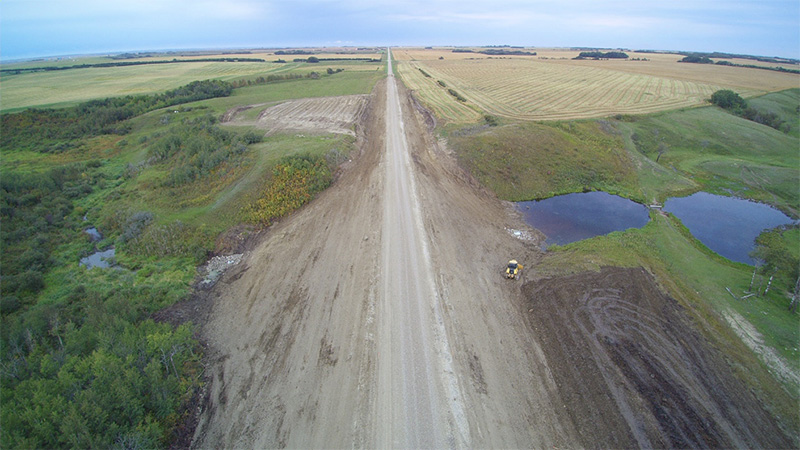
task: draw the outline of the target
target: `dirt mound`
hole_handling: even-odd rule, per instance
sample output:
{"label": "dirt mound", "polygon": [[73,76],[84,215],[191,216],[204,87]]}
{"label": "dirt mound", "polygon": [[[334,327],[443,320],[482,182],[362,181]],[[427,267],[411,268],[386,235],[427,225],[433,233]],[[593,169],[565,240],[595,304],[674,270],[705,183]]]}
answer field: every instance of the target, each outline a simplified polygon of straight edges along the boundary
{"label": "dirt mound", "polygon": [[548,364],[552,370],[568,415],[581,435],[582,444],[588,447],[719,447],[784,448],[793,446],[752,393],[733,374],[723,355],[695,330],[695,326],[677,302],[660,291],[651,276],[642,269],[603,268],[599,273],[586,273],[528,283],[523,288],[525,310],[533,332],[540,338]]}

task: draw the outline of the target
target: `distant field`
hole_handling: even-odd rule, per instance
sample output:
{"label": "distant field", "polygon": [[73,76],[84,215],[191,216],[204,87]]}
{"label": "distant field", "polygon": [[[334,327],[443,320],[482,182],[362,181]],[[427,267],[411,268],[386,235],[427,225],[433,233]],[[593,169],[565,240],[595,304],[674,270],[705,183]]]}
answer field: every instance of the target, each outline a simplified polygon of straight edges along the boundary
{"label": "distant field", "polygon": [[[178,58],[182,60],[205,58],[257,58],[271,61],[282,59],[289,62],[285,64],[270,62],[201,62],[76,69],[6,75],[2,75],[2,96],[0,100],[0,110],[6,112],[28,107],[64,106],[88,100],[108,97],[159,92],[175,88],[196,80],[213,79],[233,80],[294,71],[304,73],[315,71],[324,71],[328,68],[342,68],[348,71],[374,71],[381,64],[356,61],[323,61],[317,64],[295,63],[290,61],[296,58],[307,58],[312,55],[276,55],[272,51],[252,54],[209,54],[184,56],[168,55],[156,55],[145,58],[127,59],[119,61],[151,61]],[[3,65],[3,68],[65,66],[80,64],[93,64],[116,61],[108,58],[89,57],[85,58],[38,61]],[[380,59],[382,55],[377,53],[320,53],[313,54],[319,58],[367,58]]]}
{"label": "distant field", "polygon": [[[645,58],[649,61],[607,60],[571,60],[579,51],[539,49],[524,49],[537,52],[537,56],[489,56],[477,53],[454,53],[448,49],[401,49],[393,53],[400,63],[398,71],[406,84],[444,120],[455,123],[473,122],[480,119],[482,112],[511,119],[536,120],[578,119],[623,114],[641,114],[701,105],[716,90],[730,88],[747,97],[795,87],[800,83],[800,75],[745,68],[679,63],[680,55],[639,53],[629,52],[631,58]],[[469,101],[462,103],[449,93],[447,89],[453,89]],[[442,87],[437,81],[443,81],[447,87]]]}

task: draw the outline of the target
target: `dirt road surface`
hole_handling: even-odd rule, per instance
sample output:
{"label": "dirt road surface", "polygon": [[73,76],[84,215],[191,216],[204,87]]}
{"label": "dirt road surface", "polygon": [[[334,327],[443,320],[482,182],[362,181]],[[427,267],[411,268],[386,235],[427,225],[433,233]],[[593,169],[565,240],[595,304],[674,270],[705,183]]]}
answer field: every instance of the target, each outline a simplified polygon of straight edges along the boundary
{"label": "dirt road surface", "polygon": [[[502,278],[503,267],[511,257],[528,264],[539,258],[537,231],[526,228],[512,209],[481,188],[457,164],[444,145],[432,138],[430,117],[391,75],[377,85],[356,126],[358,152],[333,185],[306,207],[270,228],[208,294],[211,310],[202,332],[208,344],[208,389],[192,444],[195,448],[337,448],[348,447],[505,448],[666,446],[783,446],[789,442],[752,395],[744,394],[726,404],[730,389],[740,389],[715,350],[703,347],[691,359],[660,354],[681,347],[682,325],[690,326],[676,307],[669,318],[680,325],[649,331],[653,359],[641,359],[641,349],[626,341],[625,317],[643,312],[626,304],[656,298],[653,308],[670,303],[651,278],[630,276],[620,268],[616,278],[587,275],[587,284],[573,279],[513,283]],[[657,380],[641,365],[654,361],[680,367]],[[618,323],[603,322],[605,304],[615,308]],[[724,386],[709,394],[703,393],[719,379],[712,373],[722,369]],[[574,316],[569,312],[577,298],[587,303]],[[629,347],[615,351],[604,334]],[[595,299],[590,294],[610,283],[609,291]],[[668,388],[647,396],[665,378]],[[513,236],[508,229],[523,230],[524,241]],[[695,370],[692,365],[707,357],[712,361]],[[636,288],[626,291],[626,279]]]}

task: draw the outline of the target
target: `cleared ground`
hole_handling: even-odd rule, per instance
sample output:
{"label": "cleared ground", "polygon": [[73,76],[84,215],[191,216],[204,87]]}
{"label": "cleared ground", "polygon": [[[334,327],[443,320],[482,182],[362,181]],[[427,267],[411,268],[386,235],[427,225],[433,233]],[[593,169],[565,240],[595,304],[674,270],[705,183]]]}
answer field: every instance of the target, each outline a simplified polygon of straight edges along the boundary
{"label": "cleared ground", "polygon": [[[363,112],[368,100],[368,95],[351,95],[336,97],[308,98],[289,101],[265,108],[261,105],[253,105],[234,108],[228,111],[223,117],[223,121],[232,125],[251,126],[267,130],[268,134],[284,131],[292,131],[318,133],[330,133],[355,135],[354,124]],[[258,107],[262,108],[254,120],[249,120],[244,116],[244,112]]]}
{"label": "cleared ground", "polygon": [[[471,122],[480,119],[482,112],[506,118],[528,120],[549,120],[600,117],[616,114],[640,114],[701,105],[718,89],[732,89],[747,97],[795,87],[800,83],[800,75],[748,68],[679,63],[680,55],[629,53],[630,57],[649,60],[571,60],[580,52],[537,50],[537,56],[490,56],[477,53],[455,53],[445,50],[404,49],[395,53],[399,63],[399,72],[405,83],[442,118],[449,122]],[[447,89],[453,89],[468,100],[460,103]]]}

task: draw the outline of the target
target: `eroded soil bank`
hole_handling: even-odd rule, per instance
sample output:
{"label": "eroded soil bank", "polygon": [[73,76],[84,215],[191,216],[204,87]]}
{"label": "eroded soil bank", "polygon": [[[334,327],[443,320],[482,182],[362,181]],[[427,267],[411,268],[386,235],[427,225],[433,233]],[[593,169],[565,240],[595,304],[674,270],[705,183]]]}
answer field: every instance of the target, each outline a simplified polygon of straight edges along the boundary
{"label": "eroded soil bank", "polygon": [[794,445],[749,389],[733,374],[723,354],[699,334],[693,322],[676,301],[661,292],[650,274],[640,268],[628,269],[605,267],[598,273],[583,273],[526,284],[523,288],[525,300],[522,306],[533,332],[540,338],[548,364],[558,385],[559,394],[584,446],[606,448],[657,447],[680,448],[786,448]]}

